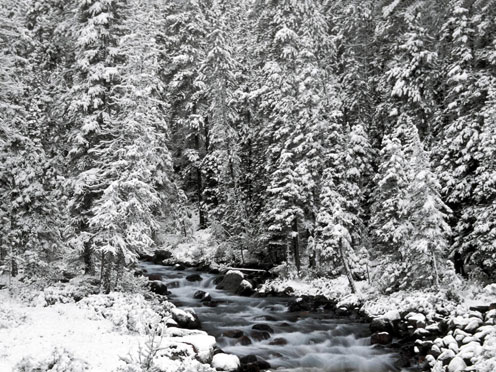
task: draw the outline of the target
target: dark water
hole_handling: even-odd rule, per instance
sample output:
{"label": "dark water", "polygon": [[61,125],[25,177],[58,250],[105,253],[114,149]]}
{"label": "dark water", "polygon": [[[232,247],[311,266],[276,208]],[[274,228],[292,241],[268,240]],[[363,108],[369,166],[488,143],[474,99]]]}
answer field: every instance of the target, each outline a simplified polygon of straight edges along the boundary
{"label": "dark water", "polygon": [[[354,323],[345,319],[336,319],[325,313],[289,313],[287,307],[288,298],[261,298],[237,296],[215,288],[213,282],[215,275],[197,272],[191,269],[176,272],[173,268],[146,263],[141,264],[148,272],[162,275],[162,281],[168,284],[168,289],[172,292],[170,300],[182,308],[193,308],[201,320],[203,330],[216,337],[218,346],[225,352],[241,356],[252,354],[259,356],[271,364],[272,370],[298,372],[398,372],[393,363],[399,357],[391,351],[370,345],[370,335],[367,324]],[[270,339],[257,341],[250,336],[254,324],[268,324],[274,331]],[[252,339],[252,344],[245,346],[237,344],[237,339],[223,337],[222,333],[228,330],[241,330]],[[216,307],[207,307],[192,296],[198,289],[208,292],[214,300],[222,302]],[[185,277],[196,272],[204,279],[200,282],[188,282]],[[276,338],[285,338],[287,345],[270,345]]]}

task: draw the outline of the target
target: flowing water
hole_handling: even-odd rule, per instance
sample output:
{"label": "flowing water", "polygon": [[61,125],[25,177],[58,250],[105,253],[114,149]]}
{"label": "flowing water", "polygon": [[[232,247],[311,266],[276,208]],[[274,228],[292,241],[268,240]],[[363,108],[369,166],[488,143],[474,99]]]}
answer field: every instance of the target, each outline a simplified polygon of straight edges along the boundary
{"label": "flowing water", "polygon": [[[218,346],[225,352],[241,356],[253,354],[269,362],[273,370],[280,372],[399,372],[393,362],[399,357],[390,350],[370,345],[370,334],[367,324],[356,323],[342,318],[332,318],[331,313],[289,313],[287,307],[288,299],[273,297],[262,298],[237,296],[222,290],[216,290],[213,282],[216,276],[212,274],[200,273],[191,269],[176,271],[171,267],[142,263],[148,274],[161,274],[171,293],[170,300],[178,306],[185,308],[193,308],[202,322],[202,329],[216,337]],[[253,334],[252,326],[256,324],[268,324],[274,331],[269,339],[259,340],[249,336]],[[199,300],[192,298],[197,289],[210,293],[213,300],[220,302],[217,307],[204,306]],[[240,330],[252,340],[251,345],[241,345],[238,340],[222,336],[224,331]],[[185,279],[190,274],[201,274],[202,281],[190,282]],[[284,339],[288,343],[284,345],[270,345],[277,339]]]}

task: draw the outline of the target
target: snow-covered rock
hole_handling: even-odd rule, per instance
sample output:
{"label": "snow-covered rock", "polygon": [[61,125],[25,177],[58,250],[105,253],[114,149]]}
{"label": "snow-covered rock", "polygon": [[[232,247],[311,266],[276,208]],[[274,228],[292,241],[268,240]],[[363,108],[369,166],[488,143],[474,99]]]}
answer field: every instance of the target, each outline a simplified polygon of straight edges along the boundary
{"label": "snow-covered rock", "polygon": [[192,345],[196,351],[198,360],[204,363],[209,363],[212,359],[214,348],[216,341],[215,337],[202,333],[204,334],[194,334],[176,338],[176,341]]}
{"label": "snow-covered rock", "polygon": [[448,365],[448,371],[451,372],[461,372],[466,370],[467,366],[463,359],[459,357],[454,357],[450,362]]}
{"label": "snow-covered rock", "polygon": [[239,285],[238,289],[236,290],[236,294],[243,296],[248,296],[252,295],[254,291],[253,288],[252,284],[248,281],[244,279],[243,279]]}
{"label": "snow-covered rock", "polygon": [[477,342],[471,342],[467,344],[460,347],[460,352],[459,350],[458,356],[462,358],[462,359],[469,360],[474,357],[480,355],[483,350],[482,346]]}
{"label": "snow-covered rock", "polygon": [[179,326],[183,328],[192,329],[200,328],[201,324],[198,317],[192,309],[188,309],[184,310],[177,308],[172,308],[171,312],[173,320],[176,321]]}
{"label": "snow-covered rock", "polygon": [[405,318],[409,323],[417,328],[425,328],[426,324],[426,316],[420,313],[410,313],[405,316]]}
{"label": "snow-covered rock", "polygon": [[398,310],[394,309],[389,311],[380,317],[382,319],[383,319],[387,320],[391,322],[396,321],[401,319],[401,316]]}
{"label": "snow-covered rock", "polygon": [[465,331],[467,332],[474,333],[482,324],[483,323],[481,319],[477,318],[470,318],[469,322],[468,323],[464,328]]}
{"label": "snow-covered rock", "polygon": [[439,355],[438,360],[443,362],[449,360],[450,360],[456,356],[456,355],[453,350],[449,349],[442,349],[442,353]]}
{"label": "snow-covered rock", "polygon": [[226,371],[236,371],[240,366],[240,361],[238,357],[234,355],[233,355],[221,353],[214,355],[214,356],[212,360],[212,367],[216,368],[217,370]]}
{"label": "snow-covered rock", "polygon": [[453,335],[456,341],[459,342],[460,342],[465,338],[470,336],[468,333],[463,331],[464,330],[459,329],[455,329],[453,333]]}
{"label": "snow-covered rock", "polygon": [[496,309],[492,309],[488,311],[485,315],[485,320],[493,319],[496,318]]}
{"label": "snow-covered rock", "polygon": [[457,342],[453,336],[451,335],[447,335],[442,339],[445,346],[449,346],[449,345],[454,343],[456,344]]}
{"label": "snow-covered rock", "polygon": [[485,287],[484,286],[484,291],[487,295],[492,296],[496,296],[496,283],[491,283],[493,284],[490,284]]}

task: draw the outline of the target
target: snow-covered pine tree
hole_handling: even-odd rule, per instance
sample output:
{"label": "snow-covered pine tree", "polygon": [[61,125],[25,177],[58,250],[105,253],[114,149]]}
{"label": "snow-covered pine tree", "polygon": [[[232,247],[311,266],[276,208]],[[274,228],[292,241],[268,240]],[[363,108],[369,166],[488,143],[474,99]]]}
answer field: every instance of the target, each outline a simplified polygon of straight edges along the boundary
{"label": "snow-covered pine tree", "polygon": [[[319,271],[338,273],[342,267],[350,280],[350,286],[355,290],[352,280],[354,274],[365,273],[366,268],[360,268],[352,264],[353,261],[358,261],[357,256],[360,246],[364,248],[364,240],[365,229],[363,204],[365,197],[366,184],[369,180],[371,172],[371,156],[372,152],[367,135],[361,125],[355,125],[347,135],[343,136],[346,141],[338,144],[340,149],[331,165],[324,172],[324,176],[321,184],[320,205],[317,216],[316,238],[316,266]],[[343,237],[344,241],[338,244],[335,233]]]}
{"label": "snow-covered pine tree", "polygon": [[121,109],[116,102],[116,86],[120,80],[118,68],[125,58],[119,48],[120,38],[124,35],[123,22],[124,3],[111,0],[81,0],[76,3],[74,39],[76,47],[74,66],[75,70],[73,87],[69,94],[72,129],[69,139],[71,146],[69,153],[72,171],[69,184],[69,192],[71,196],[69,207],[72,215],[73,243],[81,253],[84,263],[85,273],[95,274],[94,254],[96,247],[93,241],[94,235],[90,226],[90,219],[94,216],[93,209],[95,202],[103,193],[108,184],[105,178],[105,170],[99,160],[95,149],[104,147],[113,140],[119,133],[112,133],[116,112]]}
{"label": "snow-covered pine tree", "polygon": [[406,194],[405,214],[408,221],[410,231],[408,239],[401,244],[400,252],[405,268],[400,287],[410,287],[421,286],[426,287],[432,285],[439,287],[441,274],[447,274],[449,269],[446,265],[448,241],[451,230],[447,222],[447,215],[450,211],[441,199],[440,192],[440,184],[436,176],[431,170],[429,154],[423,147],[416,129],[411,121],[407,121],[402,128],[407,125],[406,130],[411,141],[407,148],[406,152],[411,155],[411,166],[414,171],[414,177],[410,182]]}
{"label": "snow-covered pine tree", "polygon": [[349,263],[349,258],[352,253],[352,247],[353,243],[351,231],[355,228],[356,220],[356,215],[348,210],[349,201],[338,191],[334,181],[335,176],[332,169],[326,169],[322,183],[321,200],[321,207],[317,216],[317,223],[318,239],[316,255],[316,264],[324,267],[335,268],[342,265],[349,282],[352,293],[356,293],[357,291],[352,272]]}
{"label": "snow-covered pine tree", "polygon": [[[156,226],[155,217],[162,200],[157,192],[158,187],[164,192],[171,192],[173,188],[169,178],[170,156],[163,137],[166,133],[160,100],[156,95],[163,91],[156,76],[158,68],[158,56],[152,40],[155,23],[149,18],[154,14],[153,3],[146,4],[136,1],[132,10],[140,13],[143,19],[139,22],[132,20],[130,5],[110,0],[80,2],[76,15],[79,22],[77,30],[77,73],[73,90],[72,114],[74,122],[71,156],[75,169],[71,183],[73,194],[71,205],[75,237],[74,241],[80,245],[85,262],[86,272],[91,273],[94,269],[95,253],[101,260],[101,274],[106,292],[115,287],[125,264],[136,260],[138,254],[146,251],[153,243],[151,236]],[[115,282],[111,280],[116,272]]]}
{"label": "snow-covered pine tree", "polygon": [[204,229],[207,225],[207,210],[204,199],[204,192],[206,181],[202,172],[202,162],[209,150],[210,139],[208,119],[202,114],[207,106],[206,98],[205,85],[198,79],[201,63],[205,58],[206,43],[208,31],[208,24],[205,14],[205,8],[207,4],[194,1],[185,1],[169,3],[162,13],[163,17],[161,31],[157,39],[157,47],[161,50],[160,67],[160,75],[165,85],[164,99],[168,106],[168,121],[171,127],[172,145],[171,150],[174,155],[174,166],[176,171],[180,172],[184,189],[189,191],[192,183],[194,190],[193,200],[198,204],[199,227]]}
{"label": "snow-covered pine tree", "polygon": [[400,140],[395,136],[388,136],[384,138],[383,145],[380,155],[381,159],[378,173],[375,178],[375,182],[376,186],[372,195],[371,218],[370,225],[372,237],[375,248],[375,256],[393,255],[397,255],[398,251],[397,246],[407,238],[407,230],[403,202],[406,197],[406,191],[412,177],[412,171],[404,149]]}
{"label": "snow-covered pine tree", "polygon": [[377,185],[373,197],[375,201],[372,207],[372,215],[371,224],[373,237],[377,246],[377,251],[372,253],[382,262],[382,268],[386,268],[387,275],[382,275],[382,284],[388,290],[409,287],[427,286],[434,284],[438,287],[440,268],[446,269],[447,245],[450,229],[447,223],[447,215],[449,211],[439,195],[439,182],[430,167],[429,155],[424,149],[419,137],[418,131],[411,118],[404,113],[398,120],[397,128],[391,138],[387,137],[381,155],[382,160],[377,178]]}
{"label": "snow-covered pine tree", "polygon": [[494,155],[490,155],[493,146],[487,140],[487,133],[494,129],[492,122],[493,93],[491,91],[494,84],[494,42],[493,37],[496,27],[494,20],[494,8],[490,3],[480,2],[466,2],[452,0],[448,8],[450,16],[443,26],[443,41],[448,46],[444,57],[446,89],[444,100],[443,124],[440,129],[439,141],[437,145],[438,161],[438,169],[441,174],[442,193],[454,214],[454,220],[452,254],[460,255],[466,265],[472,265],[473,270],[466,270],[467,274],[489,277],[494,276],[493,264],[494,248],[484,237],[490,237],[494,230],[494,213],[491,208],[494,203],[494,189],[488,181],[492,176],[492,165]]}
{"label": "snow-covered pine tree", "polygon": [[209,209],[209,214],[213,220],[221,221],[225,218],[231,220],[230,225],[237,218],[231,214],[227,218],[228,210],[239,196],[238,184],[239,172],[238,142],[239,142],[237,127],[238,115],[234,107],[235,98],[234,92],[238,84],[237,77],[238,65],[233,54],[233,40],[230,34],[234,19],[234,5],[231,1],[225,2],[214,1],[211,7],[206,9],[207,31],[205,57],[201,62],[198,76],[195,84],[204,86],[206,104],[201,114],[209,119],[209,152],[203,161],[203,172],[216,181],[211,183],[211,187],[207,186],[203,193],[208,196],[207,205]]}
{"label": "snow-covered pine tree", "polygon": [[[306,241],[313,233],[317,209],[316,202],[317,189],[326,160],[327,141],[337,141],[333,134],[338,126],[339,108],[328,67],[320,58],[328,50],[327,27],[320,2],[286,0],[278,3],[261,1],[255,5],[256,27],[259,43],[256,53],[258,60],[258,88],[254,93],[260,103],[257,115],[268,123],[263,133],[266,143],[267,161],[265,171],[269,180],[265,216],[269,230],[268,249],[278,251],[278,247],[290,246],[288,260],[293,262],[298,272],[307,256],[305,249]],[[297,192],[279,194],[280,189],[292,190]],[[286,195],[292,197],[283,201]]]}
{"label": "snow-covered pine tree", "polygon": [[56,258],[60,241],[60,223],[63,219],[59,209],[59,193],[53,189],[57,186],[56,175],[49,157],[45,151],[42,139],[43,125],[39,113],[38,102],[27,94],[28,84],[33,81],[34,75],[30,65],[30,52],[35,43],[25,26],[25,5],[8,1],[0,11],[0,62],[3,67],[0,82],[0,195],[3,201],[0,207],[0,262],[6,260],[6,270],[15,275],[19,267],[27,275],[38,274],[45,275],[49,274],[47,263]]}

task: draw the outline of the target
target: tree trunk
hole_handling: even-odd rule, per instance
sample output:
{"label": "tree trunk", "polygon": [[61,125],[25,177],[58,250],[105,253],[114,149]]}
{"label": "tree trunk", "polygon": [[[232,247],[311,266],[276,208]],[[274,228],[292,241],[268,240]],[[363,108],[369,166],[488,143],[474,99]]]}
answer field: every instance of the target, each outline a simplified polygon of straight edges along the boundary
{"label": "tree trunk", "polygon": [[101,254],[101,261],[100,278],[100,283],[103,283],[104,274],[105,262],[105,254],[103,251]]}
{"label": "tree trunk", "polygon": [[116,265],[116,276],[114,288],[116,288],[120,280],[122,279],[124,271],[125,262],[125,258],[123,253],[121,252],[119,252],[117,256]]}
{"label": "tree trunk", "polygon": [[298,222],[298,221],[297,217],[294,217],[292,224],[292,247],[294,259],[298,274],[300,273],[301,265],[300,257],[299,244]]}
{"label": "tree trunk", "polygon": [[109,253],[108,253],[106,254],[105,255],[105,259],[106,263],[104,271],[103,286],[104,293],[108,294],[112,290],[111,275],[112,273],[113,255]]}
{"label": "tree trunk", "polygon": [[82,256],[84,263],[84,273],[87,275],[94,275],[95,273],[95,265],[93,261],[91,245],[91,242],[85,242],[84,245]]}
{"label": "tree trunk", "polygon": [[[197,187],[198,208],[199,214],[199,228],[202,229],[206,228],[206,222],[205,213],[203,209],[203,186],[201,169],[198,165],[196,169]],[[195,146],[198,153],[200,153],[200,139],[198,133],[195,137]]]}
{"label": "tree trunk", "polygon": [[437,261],[433,249],[431,249],[432,258],[434,273],[434,282],[436,287],[439,288],[440,284],[439,283],[439,274],[437,265]]}
{"label": "tree trunk", "polygon": [[347,276],[352,293],[357,293],[357,291],[355,283],[350,269],[347,260],[345,256],[344,249],[343,245],[347,244],[346,240],[345,240],[341,237],[339,241],[339,249],[342,262],[345,269],[346,276]]}

